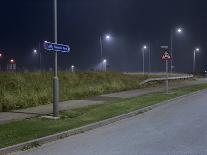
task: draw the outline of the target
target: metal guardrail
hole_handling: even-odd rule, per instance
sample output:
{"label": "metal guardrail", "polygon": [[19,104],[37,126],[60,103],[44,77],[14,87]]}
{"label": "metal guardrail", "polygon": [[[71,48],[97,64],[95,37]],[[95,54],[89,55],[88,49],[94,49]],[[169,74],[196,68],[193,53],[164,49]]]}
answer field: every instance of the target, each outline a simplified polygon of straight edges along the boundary
{"label": "metal guardrail", "polygon": [[[145,83],[156,81],[163,81],[167,79],[166,77],[161,77],[163,78],[153,78],[147,79],[141,82],[140,85],[147,84]],[[187,79],[195,77],[192,75],[184,75],[184,76],[170,77],[168,77],[168,80],[174,80]]]}

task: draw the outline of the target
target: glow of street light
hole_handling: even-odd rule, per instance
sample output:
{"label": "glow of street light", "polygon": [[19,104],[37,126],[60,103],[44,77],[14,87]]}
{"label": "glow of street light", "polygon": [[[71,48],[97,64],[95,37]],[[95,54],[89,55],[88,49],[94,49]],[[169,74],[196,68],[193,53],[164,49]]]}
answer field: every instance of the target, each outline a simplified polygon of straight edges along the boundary
{"label": "glow of street light", "polygon": [[145,49],[147,49],[147,46],[145,45],[142,47]]}
{"label": "glow of street light", "polygon": [[106,40],[110,40],[111,38],[111,36],[110,35],[106,35],[105,39],[106,37]]}
{"label": "glow of street light", "polygon": [[74,65],[72,65],[71,68],[74,68]]}
{"label": "glow of street light", "polygon": [[34,52],[32,53],[37,54],[37,50],[36,49],[32,51]]}
{"label": "glow of street light", "polygon": [[179,28],[178,27],[177,32],[181,33],[183,31],[181,30],[183,29]]}
{"label": "glow of street light", "polygon": [[10,63],[14,63],[15,61],[16,60],[12,59],[11,58]]}
{"label": "glow of street light", "polygon": [[108,61],[105,59],[104,58],[103,63],[106,63]]}
{"label": "glow of street light", "polygon": [[196,48],[196,51],[199,52],[201,50],[198,48]]}
{"label": "glow of street light", "polygon": [[0,52],[0,58],[4,57],[3,56],[2,52],[1,54]]}

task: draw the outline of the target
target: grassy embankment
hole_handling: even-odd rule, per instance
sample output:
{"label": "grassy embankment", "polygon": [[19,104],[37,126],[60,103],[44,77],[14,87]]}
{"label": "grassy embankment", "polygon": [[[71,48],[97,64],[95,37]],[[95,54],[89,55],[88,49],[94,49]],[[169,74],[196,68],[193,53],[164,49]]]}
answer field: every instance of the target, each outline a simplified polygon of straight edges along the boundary
{"label": "grassy embankment", "polygon": [[[4,73],[0,72],[0,111],[6,111],[36,106],[51,103],[52,95],[52,73],[47,72],[41,73]],[[86,73],[81,73],[59,72],[60,84],[60,100],[63,101],[73,99],[81,99],[101,94],[114,92],[133,89],[139,88],[139,82],[147,78],[152,77],[156,77],[156,75],[144,75],[127,75],[119,73],[92,73],[94,72]]]}
{"label": "grassy embankment", "polygon": [[59,132],[75,128],[91,123],[99,121],[116,116],[149,106],[160,102],[166,100],[174,98],[186,94],[203,89],[207,89],[207,84],[199,84],[201,85],[196,85],[189,87],[178,89],[172,90],[169,94],[161,93],[154,93],[142,96],[110,102],[110,104],[95,105],[77,109],[61,112],[61,116],[62,116],[60,120],[51,120],[40,118],[36,118],[4,124],[0,125],[0,148],[1,148],[19,143],[49,135]]}

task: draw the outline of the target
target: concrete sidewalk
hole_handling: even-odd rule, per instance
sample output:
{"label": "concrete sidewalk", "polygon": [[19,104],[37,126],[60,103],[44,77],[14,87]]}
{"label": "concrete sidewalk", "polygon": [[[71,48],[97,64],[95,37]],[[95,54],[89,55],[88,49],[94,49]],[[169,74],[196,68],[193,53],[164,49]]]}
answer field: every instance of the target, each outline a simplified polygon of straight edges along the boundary
{"label": "concrete sidewalk", "polygon": [[[165,87],[166,86],[162,85],[160,86],[134,90],[126,91],[115,93],[103,95],[98,96],[89,98],[85,100],[73,100],[62,102],[60,102],[59,107],[60,110],[66,110],[78,108],[86,106],[91,105],[106,103],[108,102],[106,101],[113,101],[121,99],[139,96],[155,92],[161,92],[165,90]],[[17,120],[21,120],[33,117],[44,115],[52,114],[52,104],[47,104],[49,105],[44,105],[25,109],[12,111],[10,112],[0,112],[0,124],[3,124],[8,122]],[[199,80],[191,81],[185,81],[176,83],[171,83],[170,85],[170,89],[179,88],[193,85],[198,84],[207,83],[207,79],[197,79]]]}

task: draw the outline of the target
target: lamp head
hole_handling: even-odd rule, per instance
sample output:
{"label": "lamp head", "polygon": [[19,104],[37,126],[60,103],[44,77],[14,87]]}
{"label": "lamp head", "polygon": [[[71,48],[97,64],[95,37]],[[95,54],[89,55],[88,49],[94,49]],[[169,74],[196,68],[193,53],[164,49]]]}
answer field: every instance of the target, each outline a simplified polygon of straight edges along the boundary
{"label": "lamp head", "polygon": [[104,58],[103,63],[107,63],[107,60],[105,59]]}

